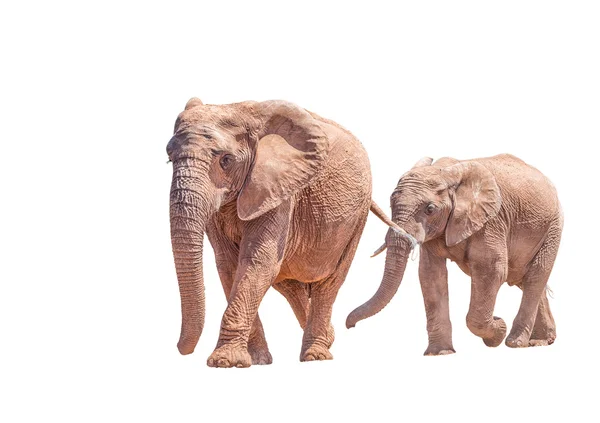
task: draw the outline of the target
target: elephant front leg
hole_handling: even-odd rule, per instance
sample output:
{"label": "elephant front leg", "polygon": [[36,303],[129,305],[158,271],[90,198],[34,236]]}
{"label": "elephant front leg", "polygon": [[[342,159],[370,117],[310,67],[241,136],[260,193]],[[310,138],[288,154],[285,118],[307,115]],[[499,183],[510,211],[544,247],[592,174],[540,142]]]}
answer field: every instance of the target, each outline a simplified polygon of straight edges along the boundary
{"label": "elephant front leg", "polygon": [[[256,348],[255,352],[267,351],[262,326],[258,317],[258,306],[279,272],[288,232],[290,215],[288,207],[279,207],[257,218],[249,225],[240,243],[238,263],[227,307],[222,319],[219,338],[216,349],[207,360],[207,364],[212,367],[250,367],[253,359],[261,361],[261,357],[252,356],[248,348]],[[270,359],[270,355],[262,358],[266,360]]]}
{"label": "elephant front leg", "polygon": [[[265,338],[262,329],[262,325],[258,328],[258,307],[276,274],[275,265],[259,264],[252,259],[241,260],[236,276],[236,280],[229,299],[229,303],[222,319],[219,339],[215,350],[207,360],[207,364],[211,367],[249,367],[252,363],[252,356],[248,350],[249,343],[256,342],[257,335],[259,343]],[[254,337],[250,338],[253,332]]]}
{"label": "elephant front leg", "polygon": [[261,320],[258,313],[250,333],[248,341],[248,351],[251,357],[251,361],[253,365],[265,365],[272,364],[272,357],[269,350]]}
{"label": "elephant front leg", "polygon": [[[284,296],[290,305],[302,329],[306,328],[307,323],[310,312],[310,305],[309,284],[290,279],[288,279],[274,285],[274,288]],[[330,321],[327,332],[327,347],[329,348],[333,344],[335,337],[333,326]]]}
{"label": "elephant front leg", "polygon": [[[239,252],[237,248],[234,244],[228,245],[228,248],[224,248],[226,240],[217,243],[213,243],[215,252],[217,268],[227,300],[229,300],[234,282],[236,271],[237,259]],[[248,338],[248,351],[251,357],[251,361],[253,365],[266,365],[272,363],[272,357],[269,351],[262,324],[258,313]]]}
{"label": "elephant front leg", "polygon": [[452,329],[449,314],[449,306],[447,273],[446,260],[433,254],[426,248],[422,246],[420,254],[419,273],[420,282],[424,300],[427,319],[427,327],[429,342],[424,355],[443,355],[455,353],[452,342]]}
{"label": "elephant front leg", "polygon": [[472,333],[482,338],[485,344],[490,347],[497,347],[503,340],[506,335],[507,330],[506,323],[499,317],[493,316],[497,293],[505,278],[505,260],[496,260],[494,265],[478,264],[474,265],[472,269],[471,299],[468,313],[466,318],[468,327]]}

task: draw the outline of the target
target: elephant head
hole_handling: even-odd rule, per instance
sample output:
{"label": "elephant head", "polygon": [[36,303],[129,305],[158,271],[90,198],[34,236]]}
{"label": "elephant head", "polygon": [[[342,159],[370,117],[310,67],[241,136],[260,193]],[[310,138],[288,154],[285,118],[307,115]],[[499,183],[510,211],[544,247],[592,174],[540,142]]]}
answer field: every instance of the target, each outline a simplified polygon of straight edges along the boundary
{"label": "elephant head", "polygon": [[181,298],[182,326],[178,349],[183,355],[193,352],[203,329],[205,306],[202,266],[203,240],[207,223],[224,204],[236,202],[238,217],[242,220],[252,220],[271,210],[306,186],[321,169],[328,154],[328,140],[318,121],[302,108],[284,101],[248,102],[226,105],[204,105],[198,98],[192,98],[175,122],[174,134],[167,146],[167,153],[173,164],[173,174],[170,197],[170,214],[172,246]]}
{"label": "elephant head", "polygon": [[[403,175],[391,196],[392,220],[409,234],[416,238],[419,244],[444,236],[446,246],[451,247],[460,243],[481,229],[485,223],[499,212],[501,203],[501,196],[493,174],[481,164],[474,161],[458,162],[452,159],[442,159],[432,166],[432,158],[423,158],[408,172]],[[405,240],[393,231],[389,230],[384,244],[375,254],[387,249],[384,276],[377,292],[370,300],[353,311],[348,317],[346,323],[348,328],[353,327],[359,321],[378,313],[386,306],[397,291],[402,279],[410,249]]]}

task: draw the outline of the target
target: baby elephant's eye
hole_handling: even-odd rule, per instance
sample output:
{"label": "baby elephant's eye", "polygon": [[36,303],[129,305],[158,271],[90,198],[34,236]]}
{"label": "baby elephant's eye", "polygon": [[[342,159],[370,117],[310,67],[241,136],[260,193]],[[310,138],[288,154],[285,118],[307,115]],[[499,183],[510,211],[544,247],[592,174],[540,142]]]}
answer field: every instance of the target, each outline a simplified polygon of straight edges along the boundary
{"label": "baby elephant's eye", "polygon": [[428,215],[430,215],[435,211],[436,207],[433,203],[429,203],[426,207],[425,209],[425,213]]}
{"label": "baby elephant's eye", "polygon": [[235,160],[233,156],[229,154],[224,154],[220,159],[220,165],[223,170],[227,170],[234,162]]}

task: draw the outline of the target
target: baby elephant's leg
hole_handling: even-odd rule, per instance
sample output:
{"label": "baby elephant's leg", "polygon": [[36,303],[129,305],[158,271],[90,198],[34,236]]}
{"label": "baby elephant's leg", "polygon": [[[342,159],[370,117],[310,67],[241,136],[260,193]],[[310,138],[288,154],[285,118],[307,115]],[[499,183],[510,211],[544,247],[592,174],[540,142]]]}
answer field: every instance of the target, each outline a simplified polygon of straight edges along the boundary
{"label": "baby elephant's leg", "polygon": [[531,346],[543,346],[552,344],[556,337],[556,328],[547,297],[547,293],[543,293],[539,303],[536,317],[532,334],[528,344]]}
{"label": "baby elephant's leg", "polygon": [[427,327],[429,342],[424,355],[443,355],[455,353],[452,342],[452,328],[449,313],[448,283],[447,276],[446,260],[433,254],[427,248],[422,247],[420,253],[419,276],[424,300],[427,319]]}
{"label": "baby elephant's leg", "polygon": [[[558,220],[550,229],[545,240],[540,249],[530,264],[529,269],[523,279],[522,284],[523,294],[519,311],[515,319],[510,333],[506,340],[506,345],[510,347],[526,347],[530,345],[530,338],[539,339],[540,331],[546,327],[547,332],[545,341],[549,344],[553,342],[555,338],[554,322],[549,307],[545,292],[546,287],[557,253],[562,230],[562,221]],[[538,331],[534,332],[538,315],[541,319],[538,324]],[[534,342],[534,346],[542,344]]]}
{"label": "baby elephant's leg", "polygon": [[505,278],[505,264],[501,261],[495,265],[489,266],[473,266],[472,271],[471,299],[469,310],[467,317],[467,325],[471,332],[482,338],[485,344],[490,347],[496,347],[501,343],[506,334],[506,325],[503,319],[493,316],[497,293]]}

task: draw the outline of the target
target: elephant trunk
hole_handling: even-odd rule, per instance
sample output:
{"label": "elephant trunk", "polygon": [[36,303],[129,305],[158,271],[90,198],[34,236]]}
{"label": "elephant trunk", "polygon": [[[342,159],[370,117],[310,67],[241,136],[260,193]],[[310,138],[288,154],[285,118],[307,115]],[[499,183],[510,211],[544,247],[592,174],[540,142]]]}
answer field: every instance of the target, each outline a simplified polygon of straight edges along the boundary
{"label": "elephant trunk", "polygon": [[181,354],[189,354],[193,352],[203,330],[205,315],[205,299],[202,263],[205,222],[208,217],[209,205],[205,199],[207,195],[202,195],[189,182],[193,180],[201,180],[192,175],[192,168],[184,163],[176,163],[174,167],[170,198],[170,215],[172,248],[178,281],[181,300],[182,321],[180,338],[177,346]]}
{"label": "elephant trunk", "polygon": [[386,238],[386,242],[387,248],[385,269],[382,281],[377,291],[372,298],[349,314],[346,321],[346,327],[351,328],[355,326],[357,322],[370,317],[381,311],[391,300],[397,291],[402,280],[410,252],[412,248],[411,242],[406,238],[401,235],[394,232],[390,229]]}

